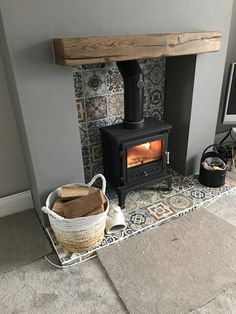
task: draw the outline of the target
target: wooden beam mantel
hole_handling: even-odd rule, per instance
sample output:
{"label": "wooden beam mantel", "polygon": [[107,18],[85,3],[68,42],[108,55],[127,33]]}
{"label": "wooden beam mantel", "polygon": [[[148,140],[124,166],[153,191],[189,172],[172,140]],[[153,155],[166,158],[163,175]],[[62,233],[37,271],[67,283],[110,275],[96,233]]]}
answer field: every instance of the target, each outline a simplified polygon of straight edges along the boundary
{"label": "wooden beam mantel", "polygon": [[83,64],[90,64],[102,62],[106,62],[127,60],[145,58],[168,56],[175,56],[197,54],[218,51],[221,45],[221,32],[215,31],[208,32],[193,32],[179,33],[159,34],[137,35],[126,35],[116,36],[94,37],[68,38],[59,38],[53,39],[53,43],[55,56],[55,60],[56,64],[67,66],[71,66]]}

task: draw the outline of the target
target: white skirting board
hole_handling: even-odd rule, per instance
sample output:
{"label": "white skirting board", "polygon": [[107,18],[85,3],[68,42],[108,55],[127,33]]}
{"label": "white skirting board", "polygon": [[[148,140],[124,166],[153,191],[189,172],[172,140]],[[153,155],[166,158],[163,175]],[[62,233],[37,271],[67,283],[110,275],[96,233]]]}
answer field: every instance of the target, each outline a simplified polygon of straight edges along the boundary
{"label": "white skirting board", "polygon": [[0,217],[6,216],[12,214],[26,210],[34,207],[31,192],[30,190],[12,195],[6,197],[0,198]]}

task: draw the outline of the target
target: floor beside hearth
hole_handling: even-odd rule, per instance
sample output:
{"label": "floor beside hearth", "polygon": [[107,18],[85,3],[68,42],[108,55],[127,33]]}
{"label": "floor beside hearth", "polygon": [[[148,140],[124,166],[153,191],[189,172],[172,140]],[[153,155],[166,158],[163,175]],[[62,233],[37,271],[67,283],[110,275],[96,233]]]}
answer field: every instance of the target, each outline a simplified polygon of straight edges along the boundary
{"label": "floor beside hearth", "polygon": [[[57,253],[62,266],[66,266],[81,262],[96,255],[96,250],[126,239],[154,227],[157,227],[163,223],[171,219],[178,218],[191,211],[200,207],[205,207],[218,199],[224,195],[228,195],[236,191],[236,182],[226,177],[226,182],[224,186],[219,188],[213,188],[205,187],[199,183],[197,174],[187,177],[183,176],[170,169],[173,176],[172,191],[167,190],[166,181],[131,192],[127,195],[126,202],[126,206],[123,210],[126,222],[126,227],[124,231],[116,234],[108,235],[106,234],[99,248],[82,254],[68,252],[58,243],[50,227],[47,230],[53,245]],[[107,193],[110,203],[118,204],[118,199],[116,193],[113,189],[108,188]]]}
{"label": "floor beside hearth", "polygon": [[[91,260],[69,269],[59,270],[48,264],[46,260],[43,258],[0,276],[1,312],[6,313],[63,313],[67,311],[71,313],[95,313],[110,314],[127,313],[127,311],[97,258]],[[224,288],[220,294],[205,304],[199,306],[196,310],[187,312],[193,314],[217,314],[236,313],[236,285],[230,287]],[[206,209],[219,216],[236,227],[236,195],[223,197]]]}

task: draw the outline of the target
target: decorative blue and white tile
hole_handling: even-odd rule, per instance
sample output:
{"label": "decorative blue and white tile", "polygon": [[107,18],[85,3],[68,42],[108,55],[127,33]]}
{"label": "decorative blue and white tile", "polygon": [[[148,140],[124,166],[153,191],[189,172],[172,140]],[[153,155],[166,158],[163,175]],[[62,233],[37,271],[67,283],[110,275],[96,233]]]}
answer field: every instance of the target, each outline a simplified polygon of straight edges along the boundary
{"label": "decorative blue and white tile", "polygon": [[181,193],[185,196],[186,196],[192,200],[194,205],[201,203],[210,199],[215,196],[211,194],[209,190],[199,187],[193,187],[191,188],[186,190]]}
{"label": "decorative blue and white tile", "polygon": [[108,101],[108,116],[111,117],[118,117],[123,116],[124,112],[124,94],[122,93],[116,93],[118,94],[113,94],[109,96]]}
{"label": "decorative blue and white tile", "polygon": [[73,74],[74,84],[75,94],[76,100],[77,100],[84,97],[84,90],[83,85],[82,72],[80,71],[74,71]]}
{"label": "decorative blue and white tile", "polygon": [[124,213],[125,216],[127,214],[138,210],[140,206],[139,205],[132,197],[128,194],[126,198],[125,204],[125,208],[123,210],[122,208],[122,212]]}
{"label": "decorative blue and white tile", "polygon": [[194,206],[194,201],[188,197],[181,193],[177,194],[175,194],[175,195],[165,199],[165,203],[170,206],[170,207],[176,211],[183,211]]}
{"label": "decorative blue and white tile", "polygon": [[159,107],[163,106],[164,98],[164,92],[163,88],[159,86],[154,86],[156,87],[148,87],[147,89],[148,99],[148,103],[150,103],[150,105]]}
{"label": "decorative blue and white tile", "polygon": [[97,174],[100,174],[98,173],[102,174],[104,173],[103,162],[101,159],[100,161],[94,162],[96,163],[91,163],[91,178]]}
{"label": "decorative blue and white tile", "polygon": [[90,145],[90,155],[91,163],[96,163],[94,162],[100,161],[102,160],[103,154],[102,146],[99,142],[99,144],[94,144]]}
{"label": "decorative blue and white tile", "polygon": [[127,226],[132,230],[136,232],[148,227],[155,223],[157,221],[143,208],[141,208],[134,212],[130,213],[127,214],[125,218],[126,220]]}
{"label": "decorative blue and white tile", "polygon": [[[139,209],[139,205],[137,203],[130,195],[130,192],[126,197],[125,203],[125,207],[126,208],[122,209],[123,214],[125,215],[131,212],[135,211]],[[117,194],[114,189],[113,189],[110,187],[108,187],[106,194],[109,199],[110,203],[110,205],[118,205],[118,198]]]}
{"label": "decorative blue and white tile", "polygon": [[152,88],[158,86],[164,87],[165,79],[165,68],[157,62],[150,64],[146,64],[143,68],[144,75],[145,81],[146,86]]}
{"label": "decorative blue and white tile", "polygon": [[82,147],[89,144],[88,137],[88,128],[87,123],[80,123],[79,126],[80,134],[80,138]]}
{"label": "decorative blue and white tile", "polygon": [[163,201],[159,201],[159,202],[154,203],[146,208],[149,213],[158,221],[160,221],[169,217],[170,217],[177,213],[176,212],[174,209]]}
{"label": "decorative blue and white tile", "polygon": [[163,120],[163,116],[162,107],[161,108],[162,104],[159,108],[151,108],[146,104],[144,104],[144,117],[146,118],[153,117],[151,118],[156,118],[160,120]]}
{"label": "decorative blue and white tile", "polygon": [[180,192],[190,188],[193,187],[194,184],[187,178],[189,177],[185,177],[181,175],[176,174],[178,175],[173,175],[172,178],[172,187],[179,191]]}
{"label": "decorative blue and white tile", "polygon": [[87,70],[92,70],[103,69],[107,66],[106,65],[105,63],[97,63],[95,64],[85,64],[81,65],[82,70],[86,71]]}
{"label": "decorative blue and white tile", "polygon": [[188,179],[192,184],[192,185],[201,187],[205,187],[199,182],[198,177],[200,176],[197,174],[193,174],[195,175],[191,175],[187,177]]}
{"label": "decorative blue and white tile", "polygon": [[90,181],[92,177],[91,172],[91,166],[90,165],[85,167],[84,166],[84,170],[85,182],[86,184]]}
{"label": "decorative blue and white tile", "polygon": [[167,187],[167,184],[164,184],[160,183],[152,186],[153,190],[155,190],[158,195],[160,200],[162,200],[166,199],[166,198],[174,195],[179,193],[179,192],[176,188],[172,187],[172,188],[170,191]]}
{"label": "decorative blue and white tile", "polygon": [[94,70],[92,71],[84,71],[83,73],[84,83],[85,97],[98,96],[106,93],[106,71],[104,70]]}
{"label": "decorative blue and white tile", "polygon": [[105,119],[98,120],[91,122],[89,122],[88,125],[88,132],[90,146],[92,144],[101,143],[101,135],[100,128],[109,125],[109,119],[107,118]]}
{"label": "decorative blue and white tile", "polygon": [[86,165],[90,165],[91,161],[90,156],[90,146],[86,145],[88,146],[82,146],[82,152],[83,164]]}
{"label": "decorative blue and white tile", "polygon": [[225,183],[229,188],[233,188],[236,187],[236,181],[233,180],[227,177],[225,179]]}
{"label": "decorative blue and white tile", "polygon": [[102,244],[102,246],[107,245],[113,244],[115,242],[122,237],[123,237],[124,233],[123,232],[118,235],[114,234],[105,234]]}
{"label": "decorative blue and white tile", "polygon": [[82,70],[82,65],[76,65],[78,66],[73,66],[72,68],[72,72],[73,76],[77,74],[77,72],[83,71]]}
{"label": "decorative blue and white tile", "polygon": [[105,118],[107,117],[107,97],[105,96],[96,96],[98,97],[94,97],[86,98],[85,103],[86,112],[88,121],[92,121]]}
{"label": "decorative blue and white tile", "polygon": [[107,187],[106,194],[110,201],[115,201],[117,205],[118,199],[117,194],[115,190],[113,189],[109,183],[108,183]]}
{"label": "decorative blue and white tile", "polygon": [[85,107],[84,99],[79,99],[81,100],[77,100],[76,107],[77,107],[78,121],[80,123],[85,123],[87,121]]}
{"label": "decorative blue and white tile", "polygon": [[107,71],[106,78],[107,88],[107,92],[117,93],[118,92],[123,92],[123,80],[120,73],[119,69],[117,67],[115,68],[109,68]]}
{"label": "decorative blue and white tile", "polygon": [[129,194],[129,195],[138,205],[141,208],[156,202],[159,200],[159,195],[154,190],[148,189],[143,189],[141,190],[131,191]]}
{"label": "decorative blue and white tile", "polygon": [[[108,119],[106,125],[121,123],[123,122],[124,108],[123,81],[116,65],[113,61],[109,63],[104,63],[88,65],[81,65],[72,69],[74,79],[78,117],[79,123],[88,123],[87,133],[83,126],[81,129],[82,138],[86,146],[100,142],[100,134],[94,130],[94,125],[89,123],[98,120],[103,120]],[[155,117],[163,120],[163,105],[164,91],[162,81],[160,78],[165,72],[165,58],[153,58],[151,59],[144,59],[139,61],[141,68],[146,69],[150,68],[150,73],[146,74],[149,84],[146,84],[144,89],[145,93],[144,116],[147,117]],[[104,102],[100,102],[101,98],[98,96],[107,97],[107,107],[105,108]],[[160,87],[155,83],[160,82]],[[83,137],[87,134],[87,140]],[[92,97],[97,98],[92,100]],[[96,136],[92,137],[94,133]]]}

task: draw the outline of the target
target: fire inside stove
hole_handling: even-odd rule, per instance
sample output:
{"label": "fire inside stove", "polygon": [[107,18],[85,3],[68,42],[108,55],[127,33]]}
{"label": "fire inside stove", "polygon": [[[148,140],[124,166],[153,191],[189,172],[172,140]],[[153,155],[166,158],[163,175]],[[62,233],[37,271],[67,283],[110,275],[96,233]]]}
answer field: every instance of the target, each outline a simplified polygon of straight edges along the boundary
{"label": "fire inside stove", "polygon": [[161,159],[163,154],[164,141],[165,140],[162,139],[150,142],[131,147],[127,149],[127,167],[130,168],[155,161]]}

